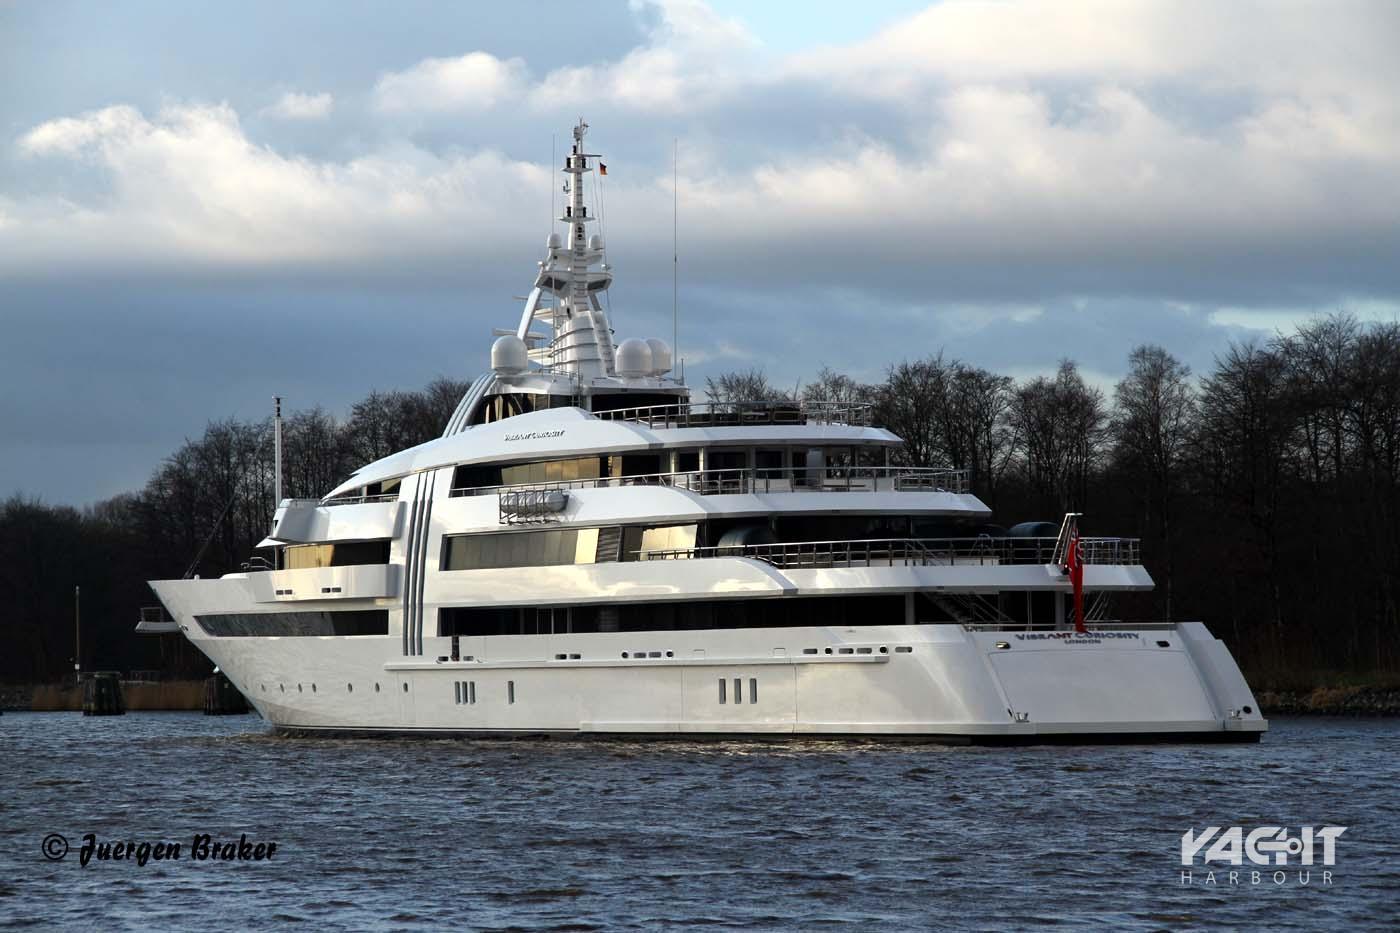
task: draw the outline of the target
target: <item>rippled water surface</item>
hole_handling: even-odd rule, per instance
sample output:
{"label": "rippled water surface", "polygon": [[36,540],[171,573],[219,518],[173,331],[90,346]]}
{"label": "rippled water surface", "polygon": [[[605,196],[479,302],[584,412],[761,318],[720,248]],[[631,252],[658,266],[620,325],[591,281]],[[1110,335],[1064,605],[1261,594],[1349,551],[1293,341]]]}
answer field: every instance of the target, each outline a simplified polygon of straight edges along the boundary
{"label": "rippled water surface", "polygon": [[[0,720],[0,926],[241,929],[304,921],[314,928],[654,928],[672,925],[846,929],[960,927],[997,930],[1086,922],[1141,929],[1250,925],[1275,929],[1394,927],[1400,919],[1400,721],[1280,720],[1261,745],[1068,747],[985,749],[921,745],[292,739],[272,735],[257,718],[144,713],[101,719],[68,714],[6,713]],[[1199,865],[1191,886],[1180,883],[1180,835],[1189,828],[1229,825],[1345,825],[1331,887],[1322,885],[1318,867],[1305,887],[1291,868],[1287,882],[1206,886]],[[180,861],[78,863],[78,849],[86,832],[103,841],[180,841]],[[261,862],[191,861],[190,840],[200,832],[278,844],[272,859]],[[50,832],[67,836],[72,850],[60,862],[45,859],[40,846]]]}

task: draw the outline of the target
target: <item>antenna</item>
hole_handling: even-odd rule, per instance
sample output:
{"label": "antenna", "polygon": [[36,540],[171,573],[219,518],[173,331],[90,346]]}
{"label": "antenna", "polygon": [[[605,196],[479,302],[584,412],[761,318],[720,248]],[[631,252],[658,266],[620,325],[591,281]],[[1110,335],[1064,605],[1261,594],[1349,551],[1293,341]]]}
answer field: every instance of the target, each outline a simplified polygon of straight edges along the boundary
{"label": "antenna", "polygon": [[[551,176],[551,180],[549,185],[550,193],[550,206],[549,221],[547,230],[553,233],[555,220],[555,195]],[[556,153],[556,134],[551,133],[551,149],[550,172],[553,172],[557,156]]]}
{"label": "antenna", "polygon": [[282,397],[274,395],[274,480],[273,529],[275,531],[276,513],[282,499],[282,466]]}
{"label": "antenna", "polygon": [[673,139],[673,330],[672,353],[675,360],[680,360],[678,340],[678,137]]}

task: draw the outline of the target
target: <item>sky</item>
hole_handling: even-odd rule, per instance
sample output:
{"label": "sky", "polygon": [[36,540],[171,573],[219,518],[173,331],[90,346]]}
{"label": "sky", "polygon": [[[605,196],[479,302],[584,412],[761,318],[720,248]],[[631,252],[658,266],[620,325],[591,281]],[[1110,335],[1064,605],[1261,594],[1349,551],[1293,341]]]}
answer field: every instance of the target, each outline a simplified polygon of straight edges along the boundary
{"label": "sky", "polygon": [[1134,345],[1159,342],[1200,374],[1232,341],[1265,340],[1316,314],[1346,309],[1368,320],[1400,316],[1400,3],[1209,0],[963,0],[848,3],[638,0],[577,5],[528,0],[499,4],[315,0],[205,4],[0,0],[0,491],[80,506],[141,486],[160,461],[212,419],[265,417],[277,393],[294,409],[319,405],[339,416],[372,389],[418,388],[439,375],[468,380],[487,367],[492,327],[514,327],[541,255],[560,178],[550,161],[581,115],[610,169],[602,190],[617,335],[671,337],[673,197],[678,204],[680,354],[692,385],[722,370],[758,368],[779,385],[795,386],[825,365],[874,382],[890,363],[938,352],[1025,379],[1070,358],[1110,390]]}

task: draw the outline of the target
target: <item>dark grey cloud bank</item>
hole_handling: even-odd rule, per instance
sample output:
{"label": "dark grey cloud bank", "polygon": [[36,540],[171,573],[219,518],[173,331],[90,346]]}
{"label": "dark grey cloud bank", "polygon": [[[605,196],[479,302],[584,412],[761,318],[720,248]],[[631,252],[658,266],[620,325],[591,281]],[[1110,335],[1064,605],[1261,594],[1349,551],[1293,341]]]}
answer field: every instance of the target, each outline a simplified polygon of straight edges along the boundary
{"label": "dark grey cloud bank", "polygon": [[1393,6],[1294,7],[1285,15],[1168,4],[1122,7],[1071,35],[1041,35],[1070,28],[1037,0],[998,6],[944,3],[886,33],[782,57],[699,3],[607,4],[579,23],[581,54],[541,37],[562,34],[563,10],[338,3],[183,9],[157,3],[110,9],[67,3],[0,6],[0,305],[0,489],[83,503],[139,485],[161,457],[211,418],[264,416],[273,393],[338,412],[373,388],[415,387],[440,374],[467,379],[485,365],[491,327],[512,325],[544,236],[550,188],[549,138],[586,114],[611,167],[605,196],[619,333],[670,336],[671,138],[682,137],[682,351],[692,383],[721,368],[756,366],[789,385],[828,365],[874,380],[888,362],[939,350],[1017,376],[1047,370],[1066,355],[1109,383],[1137,342],[1161,342],[1199,371],[1227,344],[1339,307],[1388,318],[1400,307],[1399,104],[1392,98],[1398,67],[1383,52]]}

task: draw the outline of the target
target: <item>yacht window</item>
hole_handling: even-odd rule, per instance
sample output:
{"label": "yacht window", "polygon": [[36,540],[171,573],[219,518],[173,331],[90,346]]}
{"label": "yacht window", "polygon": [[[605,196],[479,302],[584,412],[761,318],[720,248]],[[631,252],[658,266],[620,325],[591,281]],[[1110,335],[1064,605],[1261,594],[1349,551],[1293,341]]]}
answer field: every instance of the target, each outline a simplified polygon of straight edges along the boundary
{"label": "yacht window", "polygon": [[718,682],[718,703],[723,704],[727,703],[726,696],[727,682],[725,678],[720,678]]}
{"label": "yacht window", "polygon": [[286,546],[284,550],[283,565],[285,569],[302,569],[340,566],[388,564],[390,541],[386,540]]}
{"label": "yacht window", "polygon": [[683,450],[676,453],[676,468],[677,472],[695,472],[699,470],[699,452],[694,450]]}
{"label": "yacht window", "polygon": [[757,703],[757,682],[756,678],[750,678],[749,683],[749,689],[750,703]]}
{"label": "yacht window", "polygon": [[508,703],[513,704],[515,701],[515,685],[514,681],[508,681]]}
{"label": "yacht window", "polygon": [[448,571],[473,569],[560,565],[593,563],[597,552],[598,529],[554,529],[542,531],[445,536],[441,569]]}
{"label": "yacht window", "polygon": [[785,451],[781,449],[759,449],[755,455],[755,466],[757,470],[757,476],[764,478],[782,478],[785,473]]}
{"label": "yacht window", "polygon": [[642,531],[638,550],[644,551],[689,549],[696,547],[697,524],[646,527]]}
{"label": "yacht window", "polygon": [[663,470],[660,453],[646,453],[644,454],[628,454],[608,458],[608,475],[614,477],[643,476],[661,473]]}
{"label": "yacht window", "polygon": [[744,450],[728,450],[714,449],[707,452],[707,470],[741,469],[748,466],[748,452]]}
{"label": "yacht window", "polygon": [[557,483],[599,478],[602,474],[602,460],[598,457],[588,457],[545,461],[505,466],[501,468],[501,483],[505,485],[547,483]]}
{"label": "yacht window", "polygon": [[219,637],[257,637],[342,636],[386,635],[388,631],[388,611],[383,609],[376,610],[310,611],[196,615],[196,623],[209,634]]}
{"label": "yacht window", "polygon": [[734,678],[734,702],[740,705],[743,701],[741,684],[742,686],[742,678]]}

